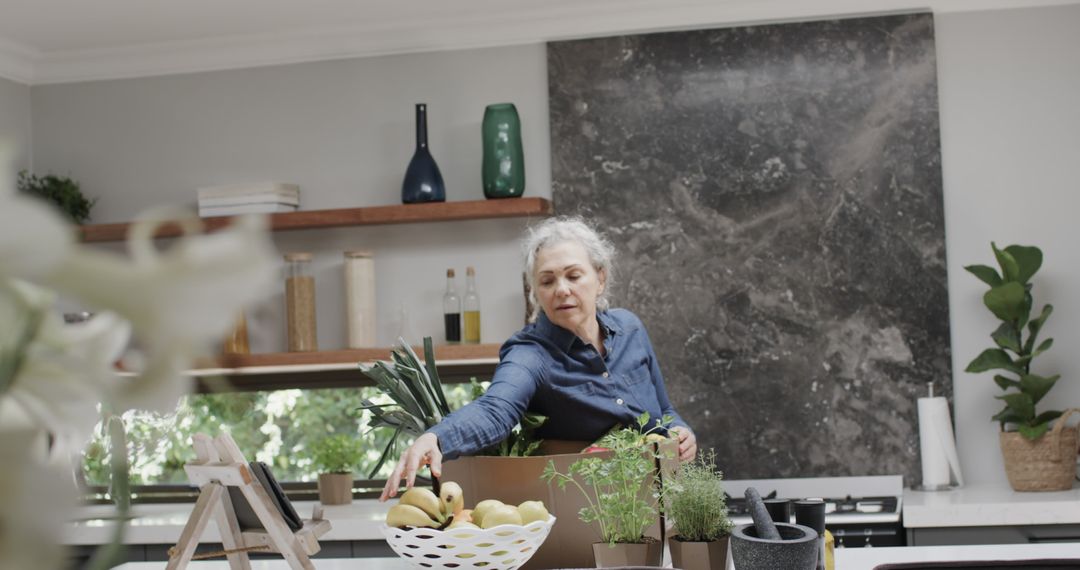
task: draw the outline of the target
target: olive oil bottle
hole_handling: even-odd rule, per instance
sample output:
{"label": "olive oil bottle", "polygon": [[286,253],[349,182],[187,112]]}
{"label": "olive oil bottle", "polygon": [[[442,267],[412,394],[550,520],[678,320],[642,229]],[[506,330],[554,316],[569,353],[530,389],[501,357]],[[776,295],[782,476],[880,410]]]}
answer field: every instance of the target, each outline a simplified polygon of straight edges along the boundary
{"label": "olive oil bottle", "polygon": [[464,342],[469,343],[476,344],[480,343],[481,334],[480,329],[480,304],[475,283],[475,268],[467,266],[466,289],[463,302],[464,310]]}

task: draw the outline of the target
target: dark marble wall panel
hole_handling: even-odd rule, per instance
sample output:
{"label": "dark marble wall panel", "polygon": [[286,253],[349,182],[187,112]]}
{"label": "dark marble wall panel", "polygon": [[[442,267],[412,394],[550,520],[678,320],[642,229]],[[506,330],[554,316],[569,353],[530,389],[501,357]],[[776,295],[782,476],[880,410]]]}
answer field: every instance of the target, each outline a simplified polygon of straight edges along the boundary
{"label": "dark marble wall panel", "polygon": [[617,243],[620,254],[614,304],[635,310],[649,327],[675,404],[697,431],[702,446],[715,448],[728,478],[902,473],[915,483],[919,472],[916,400],[934,380],[939,394],[952,395],[933,19],[928,13],[618,37],[553,43],[548,47],[554,198],[558,214],[581,214],[598,222]]}

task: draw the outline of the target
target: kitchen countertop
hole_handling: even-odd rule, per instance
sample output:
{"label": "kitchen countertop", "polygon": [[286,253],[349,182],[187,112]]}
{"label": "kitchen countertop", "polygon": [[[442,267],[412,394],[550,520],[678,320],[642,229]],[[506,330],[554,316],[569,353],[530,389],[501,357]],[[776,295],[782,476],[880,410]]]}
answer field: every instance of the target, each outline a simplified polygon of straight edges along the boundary
{"label": "kitchen countertop", "polygon": [[[974,484],[948,491],[932,492],[904,490],[902,506],[904,527],[909,528],[925,528],[1059,524],[1080,524],[1080,486],[1068,491],[1043,493],[1011,491],[1006,484]],[[124,535],[127,544],[168,544],[176,541],[193,508],[193,503],[138,505],[134,507],[135,516]],[[390,504],[371,499],[362,499],[345,506],[326,506],[324,515],[332,524],[332,530],[323,537],[323,541],[382,540],[377,526],[384,518]],[[111,538],[111,529],[114,523],[106,518],[113,508],[109,505],[83,507],[78,520],[69,524],[65,530],[64,543],[74,545],[90,545],[107,543]],[[294,503],[301,517],[310,517],[316,501]],[[207,525],[205,541],[218,541],[216,525]]]}
{"label": "kitchen countertop", "polygon": [[964,527],[983,526],[1070,524],[1080,524],[1080,486],[1074,485],[1072,490],[1057,492],[1015,492],[1004,483],[998,484],[974,484],[946,491],[928,492],[905,489],[903,497],[903,525],[908,528]]}
{"label": "kitchen countertop", "polygon": [[[886,563],[916,562],[993,560],[1016,560],[1046,558],[1075,558],[1078,554],[1076,544],[1036,544],[1028,545],[937,546],[933,547],[899,547],[860,549],[838,549],[836,555],[836,570],[872,570],[875,566]],[[412,567],[399,558],[368,558],[364,559],[319,559],[313,560],[316,570],[408,570]],[[282,560],[254,560],[251,564],[252,570],[288,570],[288,564]],[[188,567],[197,570],[228,570],[228,561],[191,562]],[[117,566],[115,570],[160,570],[162,562],[137,562]]]}

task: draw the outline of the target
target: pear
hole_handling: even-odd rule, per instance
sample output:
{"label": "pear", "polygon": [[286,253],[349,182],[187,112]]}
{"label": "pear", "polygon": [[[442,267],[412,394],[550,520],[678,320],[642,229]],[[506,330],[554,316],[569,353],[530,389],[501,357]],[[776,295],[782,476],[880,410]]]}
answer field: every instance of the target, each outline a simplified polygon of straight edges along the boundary
{"label": "pear", "polygon": [[400,528],[405,526],[434,528],[439,526],[439,523],[433,520],[422,510],[412,505],[399,504],[391,507],[388,512],[386,518],[386,522],[387,526]]}
{"label": "pear", "polygon": [[464,507],[463,489],[455,482],[445,482],[441,484],[439,498],[441,511],[444,517],[452,515],[456,517],[461,513]]}
{"label": "pear", "polygon": [[545,506],[541,501],[524,501],[517,508],[522,520],[521,524],[526,525],[534,521],[547,521],[550,515]]}
{"label": "pear", "polygon": [[474,523],[482,526],[483,517],[488,510],[496,506],[502,506],[503,504],[501,501],[493,499],[487,499],[479,502],[474,508],[471,515]]}
{"label": "pear", "polygon": [[486,529],[505,524],[522,525],[522,518],[516,507],[505,505],[500,505],[489,508],[491,509],[485,511],[480,524],[481,528]]}
{"label": "pear", "polygon": [[461,528],[480,529],[480,527],[470,522],[463,520],[456,520],[450,524],[446,530],[451,530]]}
{"label": "pear", "polygon": [[400,499],[399,504],[413,506],[419,509],[425,513],[432,519],[438,522],[445,522],[445,516],[443,515],[439,500],[430,489],[417,487],[413,487],[405,492]]}

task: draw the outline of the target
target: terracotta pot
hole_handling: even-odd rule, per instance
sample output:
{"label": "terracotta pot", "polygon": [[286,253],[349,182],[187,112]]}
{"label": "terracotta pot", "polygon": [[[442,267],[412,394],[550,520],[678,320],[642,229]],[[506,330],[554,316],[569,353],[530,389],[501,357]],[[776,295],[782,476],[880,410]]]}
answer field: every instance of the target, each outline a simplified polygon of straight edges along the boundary
{"label": "terracotta pot", "polygon": [[663,554],[662,543],[656,539],[646,538],[647,542],[643,543],[616,543],[613,547],[607,543],[593,543],[593,550],[596,568],[623,567],[661,566]]}
{"label": "terracotta pot", "polygon": [[724,570],[727,564],[728,542],[729,538],[726,536],[714,541],[706,542],[683,541],[673,536],[669,542],[673,567],[682,570]]}
{"label": "terracotta pot", "polygon": [[353,481],[351,473],[325,473],[319,475],[318,482],[318,492],[320,502],[325,505],[338,505],[351,504],[352,500],[352,483]]}

